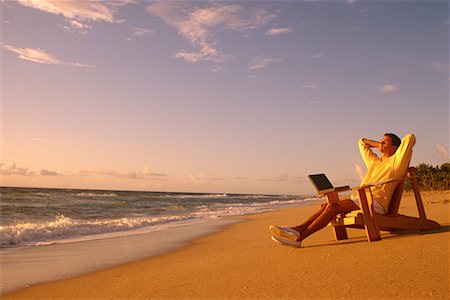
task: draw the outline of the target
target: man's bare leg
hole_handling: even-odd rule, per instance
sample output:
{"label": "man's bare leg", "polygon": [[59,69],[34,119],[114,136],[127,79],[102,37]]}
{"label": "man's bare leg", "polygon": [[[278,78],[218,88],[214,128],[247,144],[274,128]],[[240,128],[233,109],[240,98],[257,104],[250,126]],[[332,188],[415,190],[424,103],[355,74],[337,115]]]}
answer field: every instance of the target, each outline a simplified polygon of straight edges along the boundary
{"label": "man's bare leg", "polygon": [[309,218],[303,223],[297,226],[291,228],[301,233],[302,232],[309,226],[322,214],[326,207],[326,204],[321,204],[319,207],[318,211]]}
{"label": "man's bare leg", "polygon": [[[323,228],[336,216],[341,213],[346,213],[351,211],[360,209],[352,200],[348,199],[346,200],[342,200],[337,202],[329,203],[322,205],[318,212],[311,217],[306,222],[299,226],[293,228],[300,232],[300,236],[298,240],[302,240],[317,231]],[[305,229],[303,225],[308,225]]]}

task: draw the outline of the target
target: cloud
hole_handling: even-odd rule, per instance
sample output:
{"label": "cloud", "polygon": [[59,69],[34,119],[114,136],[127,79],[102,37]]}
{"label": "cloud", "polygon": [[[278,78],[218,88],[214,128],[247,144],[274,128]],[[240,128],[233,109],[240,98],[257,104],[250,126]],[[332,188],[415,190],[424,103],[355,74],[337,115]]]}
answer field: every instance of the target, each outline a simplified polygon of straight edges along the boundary
{"label": "cloud", "polygon": [[211,67],[211,71],[217,73],[217,72],[221,72],[226,70],[227,69],[219,65],[214,66],[212,69]]}
{"label": "cloud", "polygon": [[146,168],[145,166],[141,172],[142,175],[145,176],[151,176],[153,173],[147,165]]}
{"label": "cloud", "polygon": [[261,9],[252,11],[243,9],[240,5],[236,4],[207,3],[200,7],[195,6],[188,2],[159,2],[147,6],[147,11],[163,20],[167,24],[175,28],[180,36],[189,41],[196,51],[180,51],[173,55],[174,58],[181,59],[191,63],[203,61],[212,61],[216,63],[223,63],[232,58],[232,55],[222,52],[217,46],[216,35],[222,31],[239,31],[243,32],[252,30],[258,28],[274,18],[276,16]]}
{"label": "cloud", "polygon": [[46,169],[42,169],[40,172],[40,175],[45,176],[57,176],[61,174],[58,174],[58,173],[54,171],[50,171]]}
{"label": "cloud", "polygon": [[448,149],[445,146],[438,144],[437,143],[436,148],[437,152],[441,155],[441,159],[446,162],[449,161],[449,153]]}
{"label": "cloud", "polygon": [[225,178],[221,177],[206,177],[208,176],[204,173],[200,173],[198,174],[190,174],[189,178],[190,178],[192,182],[197,184],[198,183],[201,181],[222,181],[226,180]]}
{"label": "cloud", "polygon": [[305,177],[301,177],[289,176],[288,173],[285,173],[278,176],[270,177],[272,178],[267,178],[259,179],[260,181],[275,182],[284,182],[299,183],[303,183],[307,181]]}
{"label": "cloud", "polygon": [[145,166],[141,172],[140,171],[140,175],[144,176],[145,177],[155,176],[162,177],[167,176],[166,174],[153,172],[148,166]]}
{"label": "cloud", "polygon": [[399,90],[399,86],[395,84],[386,84],[377,87],[377,91],[384,93],[394,93],[398,91]]}
{"label": "cloud", "polygon": [[264,68],[273,63],[281,61],[281,59],[275,58],[263,54],[253,58],[253,60],[247,65],[247,69],[250,70],[255,70]]}
{"label": "cloud", "polygon": [[278,176],[276,176],[269,178],[260,179],[260,181],[264,181],[281,182],[286,182],[290,181],[290,180],[295,177],[289,177],[288,173],[285,173]]}
{"label": "cloud", "polygon": [[114,22],[121,22],[115,18],[115,14],[118,8],[118,7],[135,2],[132,0],[121,0],[99,1],[66,1],[44,0],[18,0],[18,3],[24,6],[32,8],[56,15],[60,15],[69,20],[69,25],[74,29],[86,29],[91,27],[84,23],[93,21]]}
{"label": "cloud", "polygon": [[153,172],[148,166],[147,166],[142,169],[142,170],[137,172],[133,171],[119,171],[113,170],[87,171],[81,171],[80,174],[84,176],[97,175],[105,175],[113,177],[121,178],[136,179],[142,179],[158,177],[163,177],[167,176],[166,174]]}
{"label": "cloud", "polygon": [[316,59],[320,59],[324,57],[324,54],[322,53],[314,53],[316,54],[312,54],[311,57],[311,58]]}
{"label": "cloud", "polygon": [[361,180],[363,179],[365,174],[364,173],[363,168],[358,164],[354,163],[354,169],[356,173],[357,174],[359,179]]}
{"label": "cloud", "polygon": [[51,140],[47,138],[33,137],[32,139],[31,137],[31,141],[36,142],[50,142]]}
{"label": "cloud", "polygon": [[207,45],[203,45],[199,52],[189,52],[181,51],[173,55],[174,58],[181,59],[191,63],[195,63],[201,61],[212,61],[216,63],[223,63],[232,58],[232,55],[227,55],[216,49]]}
{"label": "cloud", "polygon": [[0,163],[0,174],[3,175],[12,175],[33,176],[37,175],[46,176],[61,176],[62,174],[58,172],[54,171],[51,171],[47,169],[41,169],[41,171],[35,174],[35,172],[31,171],[27,168],[22,167],[18,167],[17,168],[16,163]]}
{"label": "cloud", "polygon": [[72,20],[70,21],[71,27],[79,29],[83,29],[87,27],[90,28],[92,27],[88,26],[87,26],[84,24],[75,20]]}
{"label": "cloud", "polygon": [[301,87],[304,89],[317,89],[319,86],[318,85],[314,83],[309,83],[311,84],[306,84]]}
{"label": "cloud", "polygon": [[265,36],[273,36],[292,32],[294,31],[290,28],[273,28],[269,30],[265,33]]}
{"label": "cloud", "polygon": [[208,180],[213,181],[222,181],[227,180],[225,178],[221,177],[211,177],[213,178],[209,178]]}
{"label": "cloud", "polygon": [[69,32],[77,32],[85,34],[88,33],[89,30],[92,29],[92,26],[88,24],[79,22],[80,21],[74,20],[69,20],[68,22],[69,26],[64,26],[63,28]]}
{"label": "cloud", "polygon": [[23,125],[23,123],[19,122],[12,121],[8,121],[8,122],[5,123],[7,124],[15,127],[19,127]]}
{"label": "cloud", "polygon": [[29,171],[29,169],[27,168],[20,168],[16,166],[16,163],[0,163],[0,174],[3,175],[15,175],[30,176],[34,174],[33,172]]}
{"label": "cloud", "polygon": [[133,35],[140,37],[141,37],[147,34],[151,34],[154,33],[154,30],[146,28],[135,27],[134,29],[133,27]]}
{"label": "cloud", "polygon": [[309,182],[309,181],[306,177],[300,176],[296,176],[298,177],[290,177],[290,178],[292,181],[292,183],[299,184]]}
{"label": "cloud", "polygon": [[195,183],[197,183],[202,180],[206,180],[205,179],[206,174],[202,173],[198,174],[195,174],[197,175],[191,174],[190,175],[190,179]]}
{"label": "cloud", "polygon": [[114,15],[118,7],[135,2],[132,0],[92,1],[66,1],[44,0],[17,0],[22,5],[57,15],[61,15],[68,19],[75,20],[106,21],[104,22],[117,22]]}
{"label": "cloud", "polygon": [[321,101],[313,99],[311,100],[310,101],[309,99],[308,104],[315,105],[321,104]]}
{"label": "cloud", "polygon": [[77,67],[89,67],[91,66],[83,64],[77,63],[65,62],[48,53],[41,49],[37,48],[22,48],[16,47],[9,45],[3,45],[2,48],[12,52],[16,54],[18,58],[29,61],[42,64],[61,65]]}
{"label": "cloud", "polygon": [[113,177],[126,178],[134,179],[138,179],[141,177],[139,177],[137,172],[126,172],[111,170],[102,172],[100,172]]}
{"label": "cloud", "polygon": [[433,62],[435,63],[431,63],[431,67],[437,71],[438,72],[448,74],[449,70],[449,63],[447,62]]}

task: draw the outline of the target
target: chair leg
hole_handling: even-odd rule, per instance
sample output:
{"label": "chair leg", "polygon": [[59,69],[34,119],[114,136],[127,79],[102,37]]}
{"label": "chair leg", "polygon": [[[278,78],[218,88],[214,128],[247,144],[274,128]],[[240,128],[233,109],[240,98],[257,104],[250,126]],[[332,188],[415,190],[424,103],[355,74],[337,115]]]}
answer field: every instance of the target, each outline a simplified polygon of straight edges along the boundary
{"label": "chair leg", "polygon": [[348,239],[348,237],[347,232],[345,227],[341,227],[333,226],[333,229],[335,240],[339,240]]}
{"label": "chair leg", "polygon": [[420,194],[418,182],[417,183],[417,178],[415,177],[416,169],[414,168],[409,168],[409,172],[412,185],[415,197],[419,215],[421,219],[427,219],[426,216],[425,210],[423,204],[423,202]]}
{"label": "chair leg", "polygon": [[365,227],[367,238],[369,242],[381,240],[381,236],[379,230],[374,222],[369,220],[370,221],[366,221],[365,219]]}
{"label": "chair leg", "polygon": [[[333,226],[333,231],[335,239],[335,240],[339,240],[348,239],[347,232],[345,227],[337,226]],[[326,199],[329,204],[330,203],[334,202],[339,201],[339,198],[338,193],[331,193],[326,196]]]}
{"label": "chair leg", "polygon": [[366,196],[365,190],[361,189],[360,191],[359,189],[359,197],[363,212],[364,225],[368,241],[370,242],[374,241],[381,240],[381,237],[379,229],[374,219],[374,214],[373,209],[370,209],[369,206]]}

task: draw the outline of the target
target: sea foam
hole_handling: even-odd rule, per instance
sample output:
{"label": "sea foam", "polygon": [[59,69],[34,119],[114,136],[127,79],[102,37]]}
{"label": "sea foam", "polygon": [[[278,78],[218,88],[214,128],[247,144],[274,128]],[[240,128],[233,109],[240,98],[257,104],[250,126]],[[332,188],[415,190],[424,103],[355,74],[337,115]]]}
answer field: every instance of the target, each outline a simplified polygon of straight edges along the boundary
{"label": "sea foam", "polygon": [[148,218],[125,218],[109,220],[86,221],[80,220],[74,220],[59,214],[53,221],[42,223],[20,223],[8,226],[0,226],[0,243],[1,247],[8,247],[21,244],[26,245],[49,243],[60,240],[83,236],[102,234],[107,233],[128,231],[145,227],[158,225],[166,223],[185,220],[193,218],[193,216],[164,216]]}
{"label": "sea foam", "polygon": [[217,194],[140,192],[118,191],[69,190],[9,188],[2,188],[0,192],[1,215],[2,223],[0,227],[0,248],[14,248],[20,246],[51,244],[82,240],[103,239],[106,235],[110,237],[121,235],[135,234],[142,231],[161,231],[181,223],[189,225],[201,220],[260,213],[277,209],[282,207],[300,205],[309,201],[314,201],[318,199],[292,196]]}

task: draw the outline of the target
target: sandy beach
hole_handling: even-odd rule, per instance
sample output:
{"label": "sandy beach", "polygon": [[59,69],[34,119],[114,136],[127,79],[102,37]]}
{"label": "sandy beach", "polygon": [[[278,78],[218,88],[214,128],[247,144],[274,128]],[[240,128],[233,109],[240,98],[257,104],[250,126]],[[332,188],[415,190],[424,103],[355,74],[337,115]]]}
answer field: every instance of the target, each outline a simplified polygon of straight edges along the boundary
{"label": "sandy beach", "polygon": [[[221,298],[234,299],[238,298],[297,299],[308,298],[327,299],[350,298],[396,298],[403,299],[418,298],[445,299],[449,297],[449,271],[450,220],[449,213],[450,192],[426,192],[422,194],[428,218],[438,221],[443,228],[434,232],[393,234],[382,232],[382,241],[368,243],[363,230],[349,229],[349,240],[335,242],[330,228],[326,228],[304,241],[301,249],[280,246],[271,241],[267,227],[271,224],[296,225],[316,210],[315,205],[287,209],[243,217],[244,221],[230,225],[224,230],[195,240],[188,246],[160,256],[131,263],[73,278],[34,286],[6,295],[1,299],[100,299],[201,298],[214,299]],[[417,215],[413,194],[405,193],[399,213]]]}

